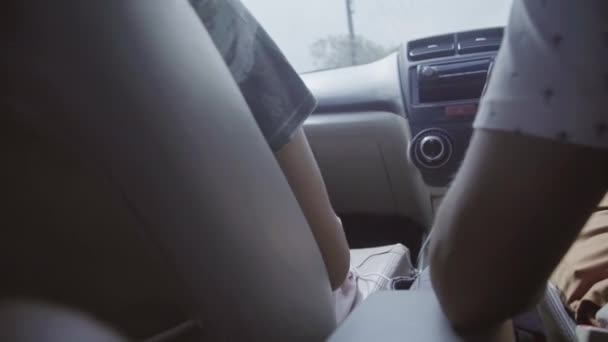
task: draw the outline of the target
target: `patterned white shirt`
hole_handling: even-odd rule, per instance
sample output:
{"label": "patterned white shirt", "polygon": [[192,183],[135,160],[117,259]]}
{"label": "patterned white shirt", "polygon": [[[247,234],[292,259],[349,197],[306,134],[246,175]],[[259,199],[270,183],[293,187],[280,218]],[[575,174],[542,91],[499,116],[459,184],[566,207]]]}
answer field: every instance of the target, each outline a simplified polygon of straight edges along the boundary
{"label": "patterned white shirt", "polygon": [[497,130],[560,141],[583,146],[608,149],[608,0],[515,0],[501,50],[498,55],[486,93],[483,97],[474,127],[478,129]]}

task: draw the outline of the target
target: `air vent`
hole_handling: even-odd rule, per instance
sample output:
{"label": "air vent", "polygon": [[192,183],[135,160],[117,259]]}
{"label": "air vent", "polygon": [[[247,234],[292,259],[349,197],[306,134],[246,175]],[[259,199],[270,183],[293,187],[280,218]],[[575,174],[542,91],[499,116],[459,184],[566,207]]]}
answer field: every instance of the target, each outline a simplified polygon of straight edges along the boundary
{"label": "air vent", "polygon": [[412,41],[408,43],[408,58],[413,61],[428,59],[447,56],[451,56],[455,55],[455,48],[454,35],[445,35],[443,36],[439,36],[418,40]]}
{"label": "air vent", "polygon": [[485,30],[471,31],[457,34],[458,52],[460,54],[466,54],[482,52],[495,51],[499,50],[503,35],[503,28],[494,28]]}

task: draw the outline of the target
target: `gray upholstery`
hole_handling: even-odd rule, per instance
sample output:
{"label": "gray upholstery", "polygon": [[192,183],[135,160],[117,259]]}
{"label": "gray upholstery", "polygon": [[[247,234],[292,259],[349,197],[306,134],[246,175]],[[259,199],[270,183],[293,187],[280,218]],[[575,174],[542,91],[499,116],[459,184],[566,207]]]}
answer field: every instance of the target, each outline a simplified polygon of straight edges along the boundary
{"label": "gray upholstery", "polygon": [[351,250],[351,267],[355,269],[358,277],[357,284],[357,301],[360,302],[376,291],[389,289],[390,285],[388,279],[400,276],[408,276],[413,269],[410,259],[409,251],[403,244],[397,244],[386,246]]}
{"label": "gray upholstery", "polygon": [[0,293],[50,300],[94,315],[134,339],[146,339],[186,324],[193,340],[311,341],[325,339],[335,327],[329,281],[316,243],[281,171],[222,60],[187,1],[148,0],[54,1],[13,0],[4,10],[14,10],[20,25],[3,37],[6,48],[0,59],[3,75],[0,151],[3,160],[0,176],[2,190],[0,256],[3,271]]}
{"label": "gray upholstery", "polygon": [[549,283],[544,296],[540,302],[538,309],[544,325],[548,342],[574,342],[578,341],[576,334],[576,325],[574,321],[569,315],[564,306],[560,298],[559,291],[553,284]]}
{"label": "gray upholstery", "polygon": [[23,342],[84,342],[122,342],[126,341],[110,328],[82,314],[47,304],[29,302],[20,300],[0,303],[0,341]]}

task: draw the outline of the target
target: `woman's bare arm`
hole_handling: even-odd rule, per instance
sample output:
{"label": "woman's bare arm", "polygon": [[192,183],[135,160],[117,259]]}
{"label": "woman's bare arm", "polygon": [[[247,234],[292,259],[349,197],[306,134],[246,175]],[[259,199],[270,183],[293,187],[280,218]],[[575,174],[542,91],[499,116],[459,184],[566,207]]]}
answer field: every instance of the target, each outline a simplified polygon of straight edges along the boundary
{"label": "woman's bare arm", "polygon": [[342,226],[331,205],[324,181],[303,130],[299,128],[290,142],[280,149],[276,154],[277,159],[307,219],[320,250],[328,272],[331,284],[334,290],[341,286],[346,278],[350,265],[350,253],[347,241]]}

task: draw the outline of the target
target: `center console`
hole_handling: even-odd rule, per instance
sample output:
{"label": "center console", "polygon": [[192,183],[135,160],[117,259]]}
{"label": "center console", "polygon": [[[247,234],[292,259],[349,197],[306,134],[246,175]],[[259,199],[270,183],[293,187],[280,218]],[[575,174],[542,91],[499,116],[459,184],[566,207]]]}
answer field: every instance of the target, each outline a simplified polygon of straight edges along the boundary
{"label": "center console", "polygon": [[427,186],[440,188],[448,186],[462,162],[472,134],[472,124],[478,108],[478,104],[503,36],[503,28],[493,28],[431,37],[408,42],[401,51],[399,63],[403,96],[406,101],[406,113],[413,137],[409,149],[409,158],[420,171]]}
{"label": "center console", "polygon": [[432,291],[380,291],[373,294],[360,304],[354,310],[344,322],[329,339],[330,342],[368,342],[372,341],[387,342],[413,341],[420,342],[516,342],[512,322],[507,322],[496,328],[487,331],[464,335],[455,331],[443,313],[435,296]]}

